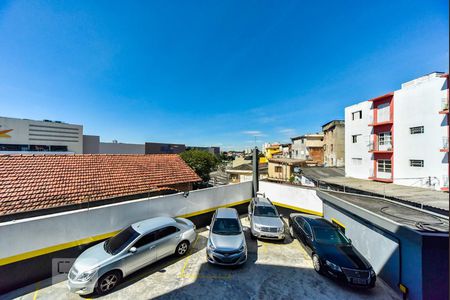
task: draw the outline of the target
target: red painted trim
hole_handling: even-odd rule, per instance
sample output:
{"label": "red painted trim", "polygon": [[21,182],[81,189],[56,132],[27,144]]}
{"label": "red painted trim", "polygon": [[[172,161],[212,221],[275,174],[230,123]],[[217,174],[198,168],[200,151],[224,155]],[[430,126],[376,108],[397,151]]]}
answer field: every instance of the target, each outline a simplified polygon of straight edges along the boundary
{"label": "red painted trim", "polygon": [[445,114],[443,115],[448,114],[449,114],[449,110],[443,110],[438,112],[440,113],[438,114]]}
{"label": "red painted trim", "polygon": [[386,122],[374,123],[368,124],[368,126],[374,126],[372,127],[379,126],[388,125],[392,125],[393,123],[393,121],[384,121]]}
{"label": "red painted trim", "polygon": [[393,182],[393,179],[386,179],[374,177],[370,177],[368,178],[374,181],[382,182],[391,183]]}
{"label": "red painted trim", "polygon": [[443,148],[442,149],[441,147],[440,152],[449,152],[449,149]]}
{"label": "red painted trim", "polygon": [[445,191],[448,192],[449,190],[449,188],[447,187],[443,187],[442,186],[441,191]]}
{"label": "red painted trim", "polygon": [[374,102],[384,100],[387,98],[393,97],[394,93],[395,92],[391,92],[389,93],[388,93],[384,95],[368,100],[370,102]]}

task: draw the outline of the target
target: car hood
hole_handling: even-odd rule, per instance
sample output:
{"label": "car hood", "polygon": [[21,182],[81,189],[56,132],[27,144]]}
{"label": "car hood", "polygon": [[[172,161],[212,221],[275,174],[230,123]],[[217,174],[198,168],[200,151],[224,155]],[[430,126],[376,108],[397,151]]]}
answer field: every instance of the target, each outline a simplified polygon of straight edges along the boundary
{"label": "car hood", "polygon": [[73,266],[77,269],[78,272],[82,272],[94,269],[98,267],[113,257],[114,256],[108,253],[104,250],[104,242],[103,242],[89,248],[82,253],[76,260]]}
{"label": "car hood", "polygon": [[320,244],[317,248],[319,256],[323,259],[331,262],[341,267],[353,269],[359,269],[366,270],[371,268],[370,263],[351,245],[346,245],[344,244],[340,245]]}
{"label": "car hood", "polygon": [[245,243],[245,238],[243,233],[241,233],[237,235],[222,235],[211,233],[210,236],[210,240],[214,246],[218,249],[225,250],[235,250],[240,248],[243,243]]}
{"label": "car hood", "polygon": [[257,216],[253,216],[252,220],[254,225],[255,224],[270,227],[274,227],[278,228],[283,227],[284,224],[283,224],[282,220],[278,217],[267,217]]}

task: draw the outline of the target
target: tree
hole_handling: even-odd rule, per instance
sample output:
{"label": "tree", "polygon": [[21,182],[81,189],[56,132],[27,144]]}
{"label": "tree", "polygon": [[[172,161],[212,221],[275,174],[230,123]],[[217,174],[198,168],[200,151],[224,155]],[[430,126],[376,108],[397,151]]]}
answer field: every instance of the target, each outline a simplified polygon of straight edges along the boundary
{"label": "tree", "polygon": [[181,157],[202,179],[205,182],[209,181],[210,177],[210,173],[215,170],[219,162],[216,156],[209,152],[195,149],[191,149],[180,154]]}

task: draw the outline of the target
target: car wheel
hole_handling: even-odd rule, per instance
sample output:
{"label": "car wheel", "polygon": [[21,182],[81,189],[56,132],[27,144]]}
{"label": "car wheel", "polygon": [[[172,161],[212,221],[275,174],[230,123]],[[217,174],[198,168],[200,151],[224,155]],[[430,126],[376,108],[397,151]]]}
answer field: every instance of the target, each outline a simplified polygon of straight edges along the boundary
{"label": "car wheel", "polygon": [[322,272],[322,270],[320,260],[318,255],[317,254],[313,254],[312,258],[313,264],[315,271],[321,274]]}
{"label": "car wheel", "polygon": [[176,255],[178,256],[182,256],[186,254],[189,248],[189,242],[187,241],[183,241],[179,243],[176,249]]}
{"label": "car wheel", "polygon": [[117,271],[112,271],[107,273],[100,277],[101,278],[97,281],[96,290],[97,294],[102,295],[107,293],[114,289],[122,279],[121,273]]}

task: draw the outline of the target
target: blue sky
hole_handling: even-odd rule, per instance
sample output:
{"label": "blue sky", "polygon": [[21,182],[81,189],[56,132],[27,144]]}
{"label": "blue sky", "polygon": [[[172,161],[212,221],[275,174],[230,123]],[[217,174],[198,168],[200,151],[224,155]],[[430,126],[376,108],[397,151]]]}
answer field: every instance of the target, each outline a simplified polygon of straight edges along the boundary
{"label": "blue sky", "polygon": [[436,70],[447,71],[449,62],[448,2],[443,0],[422,1],[162,1],[22,1],[0,2],[0,116],[36,119],[51,119],[84,125],[85,134],[100,135],[102,140],[138,143],[149,141],[184,143],[190,145],[218,145],[225,149],[241,149],[268,141],[288,141],[291,136],[320,130],[320,126],[330,120],[343,117],[345,106],[398,89],[401,83]]}

